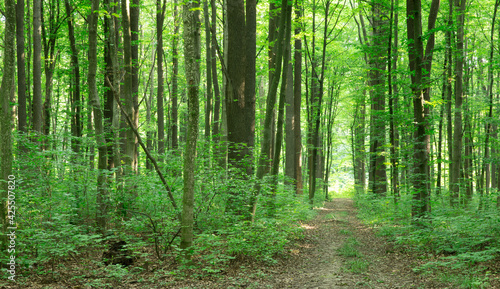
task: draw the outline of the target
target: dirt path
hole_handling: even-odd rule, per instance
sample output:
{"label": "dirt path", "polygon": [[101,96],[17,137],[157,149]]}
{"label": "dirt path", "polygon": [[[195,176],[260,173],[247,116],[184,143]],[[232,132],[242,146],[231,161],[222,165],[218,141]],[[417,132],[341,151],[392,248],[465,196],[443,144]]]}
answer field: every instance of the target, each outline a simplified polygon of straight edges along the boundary
{"label": "dirt path", "polygon": [[265,266],[261,264],[246,264],[242,270],[241,264],[234,264],[234,270],[230,270],[215,280],[183,280],[182,284],[177,283],[167,288],[249,288],[296,288],[305,289],[398,288],[420,288],[424,289],[439,288],[454,288],[437,283],[430,278],[414,273],[412,269],[423,262],[416,258],[408,255],[396,249],[382,237],[376,235],[373,229],[360,223],[357,217],[357,212],[351,199],[334,199],[318,209],[317,218],[301,225],[306,229],[306,237],[289,248],[289,253],[274,266]]}
{"label": "dirt path", "polygon": [[356,212],[351,199],[335,199],[318,209],[319,213],[316,219],[304,225],[307,236],[304,240],[291,250],[292,256],[285,265],[274,269],[281,273],[274,274],[272,284],[267,284],[274,288],[447,288],[425,279],[411,270],[418,261],[393,248],[384,238],[375,235],[372,229],[360,223],[356,216]]}

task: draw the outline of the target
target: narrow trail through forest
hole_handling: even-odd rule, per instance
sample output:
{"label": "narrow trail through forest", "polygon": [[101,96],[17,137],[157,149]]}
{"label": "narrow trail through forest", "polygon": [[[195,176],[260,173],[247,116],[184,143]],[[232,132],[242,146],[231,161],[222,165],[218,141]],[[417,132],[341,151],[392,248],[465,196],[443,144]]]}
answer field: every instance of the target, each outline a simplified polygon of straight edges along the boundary
{"label": "narrow trail through forest", "polygon": [[453,288],[432,280],[432,276],[424,276],[413,272],[412,268],[418,266],[422,261],[395,248],[383,237],[377,236],[373,229],[361,223],[357,217],[357,213],[352,199],[334,199],[317,209],[319,214],[314,219],[302,224],[305,229],[305,238],[294,244],[290,247],[288,256],[280,260],[276,266],[247,266],[244,273],[239,270],[234,271],[214,283],[185,283],[176,288],[302,288],[306,289],[361,288]]}
{"label": "narrow trail through forest", "polygon": [[318,209],[318,216],[310,222],[303,225],[307,230],[305,239],[297,247],[296,255],[291,260],[283,273],[275,275],[275,288],[432,288],[446,288],[413,272],[412,269],[418,261],[414,258],[394,249],[384,238],[376,235],[373,229],[360,223],[352,199],[333,199],[332,201],[325,203],[323,207]]}

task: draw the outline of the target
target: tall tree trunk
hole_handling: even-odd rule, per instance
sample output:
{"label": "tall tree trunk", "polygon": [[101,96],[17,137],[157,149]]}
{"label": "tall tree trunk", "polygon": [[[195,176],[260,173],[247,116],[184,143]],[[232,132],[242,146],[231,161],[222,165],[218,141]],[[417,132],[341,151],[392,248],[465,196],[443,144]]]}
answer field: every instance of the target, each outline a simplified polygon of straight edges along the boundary
{"label": "tall tree trunk", "polygon": [[[42,10],[41,19],[44,24],[42,27],[42,33],[45,63],[44,67],[45,77],[45,100],[43,106],[43,133],[48,136],[50,133],[51,116],[52,104],[53,76],[57,58],[55,51],[57,36],[59,17],[59,1],[55,1],[51,0],[49,3],[49,18],[48,23],[44,20],[43,5],[42,6]],[[47,36],[46,26],[48,26],[49,31]]]}
{"label": "tall tree trunk", "polygon": [[79,66],[78,51],[75,38],[74,27],[74,19],[72,15],[72,8],[68,0],[65,0],[65,4],[68,26],[68,37],[70,42],[71,56],[71,68],[72,70],[70,84],[71,90],[70,94],[71,112],[71,133],[73,137],[71,141],[72,151],[76,154],[78,154],[80,150],[80,138],[82,135],[81,108],[80,85],[80,71]]}
{"label": "tall tree trunk", "polygon": [[170,126],[171,134],[171,147],[174,151],[178,148],[178,56],[178,39],[179,29],[178,4],[177,0],[174,0],[174,31],[172,47],[172,64],[173,68],[172,75],[172,84],[171,107],[171,122]]}
{"label": "tall tree trunk", "polygon": [[212,60],[211,45],[210,21],[209,17],[208,0],[204,0],[203,9],[204,13],[205,35],[205,43],[206,77],[206,93],[205,116],[205,137],[210,140],[211,126],[212,105],[213,93],[213,89],[211,65]]}
{"label": "tall tree trunk", "polygon": [[431,4],[431,8],[428,20],[428,29],[429,37],[427,41],[424,55],[424,44],[422,38],[422,13],[420,0],[407,0],[407,25],[408,39],[410,43],[409,52],[409,67],[411,74],[415,132],[414,133],[414,162],[413,185],[415,191],[413,196],[412,213],[413,220],[416,221],[420,218],[425,216],[430,210],[430,169],[429,165],[430,143],[430,138],[427,130],[429,125],[428,121],[429,109],[425,107],[425,103],[430,94],[430,86],[427,79],[430,79],[432,64],[432,54],[434,47],[434,32],[431,32],[434,28],[439,8],[439,0],[433,0]]}
{"label": "tall tree trunk", "polygon": [[166,5],[166,1],[163,0],[163,5],[161,4],[161,0],[156,0],[156,29],[157,37],[156,56],[158,60],[157,63],[157,93],[156,97],[157,107],[157,129],[158,145],[159,163],[163,162],[163,155],[165,152],[165,132],[164,105],[163,101],[164,95],[163,60],[163,32],[164,18]]}
{"label": "tall tree trunk", "polygon": [[246,176],[251,176],[253,169],[250,162],[243,163],[244,159],[251,158],[253,153],[255,122],[255,51],[256,21],[255,17],[256,9],[256,4],[255,0],[247,1],[246,8],[243,0],[235,0],[227,2],[228,43],[227,54],[228,52],[227,70],[229,79],[227,87],[226,100],[228,139],[229,144],[228,155],[229,162],[233,167],[241,169]]}
{"label": "tall tree trunk", "polygon": [[[183,32],[184,44],[185,66],[186,79],[188,87],[188,126],[184,159],[184,180],[183,205],[181,223],[181,238],[180,249],[187,249],[193,245],[194,205],[195,177],[195,170],[196,149],[198,133],[199,105],[199,98],[198,94],[200,77],[200,70],[199,66],[200,56],[200,33],[199,4],[196,2],[191,2],[183,5]],[[184,255],[189,258],[189,254]]]}
{"label": "tall tree trunk", "polygon": [[98,227],[103,234],[106,230],[107,220],[107,206],[106,175],[105,171],[107,168],[107,151],[104,131],[102,111],[100,103],[100,99],[98,94],[96,77],[97,71],[97,27],[99,14],[97,12],[99,9],[99,0],[92,0],[91,5],[91,12],[88,18],[89,20],[89,54],[88,52],[89,65],[87,79],[89,87],[89,98],[93,108],[96,143],[99,155],[98,158],[98,170],[97,189],[98,191],[96,200],[97,204],[96,219]]}
{"label": "tall tree trunk", "polygon": [[214,97],[213,118],[213,122],[212,135],[217,138],[213,139],[217,142],[220,137],[220,113],[221,99],[219,86],[217,72],[216,50],[217,42],[217,38],[216,40],[217,32],[216,33],[217,21],[216,4],[215,0],[211,0],[211,31],[212,37],[211,62],[211,66],[213,85]]}
{"label": "tall tree trunk", "polygon": [[[284,51],[282,46],[286,43],[284,40],[287,21],[288,10],[290,7],[283,0],[281,8],[282,13],[280,18],[278,35],[276,39],[277,45],[273,47],[276,61],[274,68],[274,75],[271,77],[273,81],[272,82],[267,96],[266,103],[265,116],[263,128],[263,134],[261,144],[261,149],[258,161],[257,173],[257,177],[259,180],[263,178],[272,159],[270,152],[270,148],[272,145],[272,123],[277,97],[277,92],[282,71],[283,57]],[[257,196],[260,192],[260,184],[257,183],[255,191],[251,201],[252,205],[251,212],[254,217],[257,203]]]}
{"label": "tall tree trunk", "polygon": [[[285,36],[283,48],[284,50],[282,58],[283,63],[282,67],[282,71],[279,103],[278,106],[278,113],[276,135],[275,140],[271,174],[273,178],[273,182],[272,189],[273,199],[275,198],[277,189],[281,150],[283,138],[284,110],[287,86],[288,85],[292,85],[292,83],[288,77],[290,55],[291,24],[291,17],[292,7],[289,3],[285,13],[281,15],[286,18]],[[271,212],[274,216],[274,210],[275,206],[273,202],[271,208]]]}
{"label": "tall tree trunk", "polygon": [[384,9],[382,5],[376,1],[372,1],[372,16],[371,20],[372,26],[370,49],[370,53],[368,59],[370,64],[369,79],[371,105],[370,126],[370,165],[369,178],[370,188],[372,192],[378,195],[384,195],[387,191],[386,161],[385,158],[385,144],[386,140],[385,133],[386,128],[385,113],[385,79],[384,77],[387,63],[386,52],[386,44],[383,40],[387,39],[388,33],[386,20],[383,19]]}
{"label": "tall tree trunk", "polygon": [[[319,66],[314,52],[315,50],[315,32],[313,28],[313,35],[312,48],[313,52],[311,56],[311,79],[312,83],[311,88],[311,99],[310,104],[311,108],[310,117],[310,126],[312,145],[309,169],[309,200],[311,204],[313,204],[316,188],[317,177],[322,175],[322,167],[320,163],[322,160],[321,136],[320,131],[321,122],[322,102],[324,89],[324,85],[326,65],[326,49],[329,42],[328,37],[330,36],[338,21],[331,26],[331,18],[330,11],[334,12],[339,6],[340,2],[335,5],[333,10],[330,10],[332,2],[327,0],[324,4],[324,15],[323,40],[321,50],[320,66]],[[342,10],[345,6],[340,6]],[[337,12],[341,13],[342,11]]]}
{"label": "tall tree trunk", "polygon": [[[123,0],[121,3],[121,8],[122,12],[121,19],[123,42],[123,62],[125,73],[123,83],[120,90],[122,100],[123,98],[126,113],[131,117],[135,124],[135,112],[133,84],[133,72],[134,74],[133,65],[132,46],[131,17],[130,0]],[[134,160],[136,152],[136,138],[132,129],[133,128],[126,128],[125,139],[123,140],[125,149],[124,150],[123,160],[126,167],[126,174],[130,174],[134,168]]]}
{"label": "tall tree trunk", "polygon": [[[294,116],[294,99],[293,88],[294,90],[293,81],[293,63],[287,60],[287,70],[288,68],[287,76],[286,85],[287,83],[286,92],[286,97],[285,101],[286,105],[285,138],[286,151],[285,154],[285,176],[289,178],[286,181],[287,184],[291,184],[290,181],[294,179],[295,146],[294,137],[295,137],[293,128]],[[291,51],[291,47],[287,49]]]}
{"label": "tall tree trunk", "polygon": [[[488,86],[486,91],[489,100],[488,115],[488,121],[487,121],[485,134],[486,134],[482,167],[481,174],[481,183],[484,177],[489,168],[489,161],[490,149],[489,144],[492,137],[493,131],[493,127],[491,122],[493,119],[494,95],[493,88],[494,81],[493,76],[493,69],[494,55],[495,45],[494,38],[496,19],[497,14],[500,1],[496,0],[495,2],[494,13],[492,19],[490,37],[489,66],[488,64]],[[484,193],[488,193],[489,184],[487,182],[486,185],[481,187],[485,188]]]}
{"label": "tall tree trunk", "polygon": [[16,7],[16,33],[17,55],[17,72],[18,76],[17,80],[18,90],[18,131],[25,133],[27,132],[26,91],[26,82],[25,59],[25,49],[24,26],[24,0],[18,0]]}
{"label": "tall tree trunk", "polygon": [[399,175],[397,149],[398,151],[398,144],[396,126],[397,126],[395,113],[397,110],[398,95],[397,94],[397,74],[395,72],[397,68],[397,61],[398,57],[397,53],[398,41],[398,14],[397,10],[399,1],[396,0],[396,3],[392,0],[391,5],[390,30],[389,34],[388,57],[389,61],[388,66],[388,78],[389,100],[390,128],[390,139],[391,147],[390,151],[391,159],[391,181],[392,193],[396,202],[400,197],[399,186]]}
{"label": "tall tree trunk", "polygon": [[454,126],[452,161],[452,169],[450,172],[450,204],[455,207],[458,204],[460,195],[460,175],[462,159],[462,146],[463,142],[462,119],[463,89],[463,77],[464,55],[464,25],[466,0],[454,0],[454,3],[456,12],[456,20],[457,30],[455,50],[455,103]]}
{"label": "tall tree trunk", "polygon": [[[139,128],[139,103],[138,99],[139,95],[139,38],[140,32],[139,30],[140,0],[132,0],[132,5],[130,5],[130,22],[131,44],[131,61],[132,65],[131,69],[132,77],[131,75],[132,83],[132,95],[133,115],[133,119],[135,128]],[[133,141],[133,151],[132,168],[134,172],[137,172],[138,166],[138,142],[136,137],[134,134]]]}
{"label": "tall tree trunk", "polygon": [[295,155],[294,166],[295,192],[298,196],[303,193],[302,172],[302,157],[301,116],[301,97],[302,89],[301,91],[302,81],[302,41],[300,36],[301,32],[301,16],[302,4],[301,0],[296,0],[295,17],[297,25],[295,29],[295,41],[294,46],[295,50],[294,55],[294,112],[293,120],[294,144]]}
{"label": "tall tree trunk", "polygon": [[14,0],[5,0],[5,26],[3,44],[3,56],[2,54],[3,63],[2,78],[0,88],[0,182],[0,221],[2,226],[1,249],[5,251],[7,247],[7,230],[8,226],[15,227],[15,223],[9,223],[7,218],[8,214],[7,198],[11,191],[15,192],[16,185],[15,178],[12,174],[12,162],[13,158],[12,143],[12,117],[11,119],[12,108],[10,104],[11,99],[14,95],[15,89],[15,59],[16,11]]}
{"label": "tall tree trunk", "polygon": [[41,58],[42,45],[41,38],[41,10],[42,0],[33,0],[33,105],[32,109],[33,113],[33,129],[36,133],[41,134],[42,132],[42,125],[43,121],[42,116],[42,89]]}

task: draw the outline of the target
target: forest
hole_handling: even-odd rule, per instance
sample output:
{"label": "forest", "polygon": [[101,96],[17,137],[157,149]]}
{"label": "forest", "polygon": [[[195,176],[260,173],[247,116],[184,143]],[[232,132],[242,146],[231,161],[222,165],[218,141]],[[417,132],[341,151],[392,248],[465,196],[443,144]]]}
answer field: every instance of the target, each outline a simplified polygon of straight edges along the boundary
{"label": "forest", "polygon": [[[497,18],[500,0],[268,0],[207,0],[201,1],[147,0],[5,0],[0,3],[0,102],[0,251],[2,288],[283,288],[271,272],[258,270],[283,264],[321,242],[306,224],[324,216],[322,210],[333,210],[324,226],[341,226],[350,215],[383,239],[365,244],[343,226],[331,236],[346,235],[334,252],[345,259],[343,272],[360,280],[377,267],[375,259],[355,250],[380,242],[392,246],[386,252],[412,255],[408,271],[441,285],[414,282],[418,288],[500,288],[500,24]],[[360,288],[383,288],[379,279],[355,287]],[[295,282],[287,288],[310,288]]]}

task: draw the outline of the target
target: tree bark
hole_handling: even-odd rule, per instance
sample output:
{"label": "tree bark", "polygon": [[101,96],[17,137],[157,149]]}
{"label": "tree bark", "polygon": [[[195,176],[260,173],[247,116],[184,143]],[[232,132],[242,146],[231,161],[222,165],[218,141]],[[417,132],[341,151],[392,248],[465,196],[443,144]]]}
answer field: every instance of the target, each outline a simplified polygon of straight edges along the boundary
{"label": "tree bark", "polygon": [[174,0],[174,31],[172,47],[172,79],[171,112],[171,121],[170,125],[171,135],[171,148],[175,151],[178,147],[178,56],[178,45],[179,23],[177,5],[177,0]]}
{"label": "tree bark", "polygon": [[371,35],[370,48],[370,52],[368,57],[370,69],[369,72],[369,80],[371,105],[370,126],[370,165],[369,176],[370,190],[377,195],[384,195],[387,191],[387,180],[386,169],[385,148],[386,136],[385,138],[386,123],[384,115],[386,102],[385,97],[385,72],[387,64],[386,51],[386,43],[383,41],[388,38],[387,21],[383,19],[384,7],[376,1],[372,1]]}
{"label": "tree bark", "polygon": [[82,135],[81,108],[80,85],[80,74],[78,54],[78,50],[76,44],[74,29],[74,20],[72,14],[72,8],[68,0],[65,0],[65,4],[68,26],[68,37],[70,42],[71,56],[71,70],[72,68],[70,84],[71,90],[70,94],[71,110],[71,133],[73,137],[71,141],[72,151],[77,154],[80,152],[80,141],[79,139]]}
{"label": "tree bark", "polygon": [[156,29],[157,45],[156,49],[157,65],[157,93],[156,97],[157,107],[157,128],[158,146],[159,162],[163,162],[163,155],[165,152],[165,132],[164,105],[163,101],[164,95],[164,91],[163,64],[163,30],[165,9],[167,1],[163,0],[163,5],[161,5],[161,0],[156,0]]}
{"label": "tree bark", "polygon": [[217,143],[219,139],[220,129],[220,115],[221,99],[219,86],[217,72],[216,50],[217,40],[216,38],[217,34],[217,21],[216,4],[215,0],[211,0],[211,25],[212,43],[211,56],[212,60],[211,62],[211,66],[213,85],[214,97],[213,118],[213,122],[212,135],[216,138],[214,139]]}
{"label": "tree bark", "polygon": [[[139,25],[140,5],[139,0],[132,0],[132,5],[130,5],[130,24],[131,46],[131,67],[132,93],[133,117],[135,128],[139,128],[139,103],[138,99],[139,95],[139,37],[140,33],[139,29]],[[132,170],[137,173],[138,167],[138,144],[137,139],[134,134],[133,141],[134,142],[129,145],[133,145]],[[132,141],[131,139],[128,141]]]}
{"label": "tree bark", "polygon": [[[183,204],[181,223],[181,238],[180,249],[187,249],[191,247],[193,243],[194,206],[195,172],[196,147],[198,132],[199,106],[198,88],[200,79],[200,70],[199,66],[200,56],[200,23],[198,6],[200,5],[196,2],[183,5],[183,32],[184,44],[185,66],[186,79],[188,87],[188,127],[186,141],[186,147],[184,155],[184,181]],[[189,258],[189,254],[184,255]]]}
{"label": "tree bark", "polygon": [[294,114],[293,118],[294,146],[295,154],[294,167],[295,191],[296,195],[301,195],[303,193],[302,172],[302,154],[301,119],[301,115],[302,71],[302,41],[300,36],[301,32],[301,16],[302,4],[301,0],[296,0],[295,18],[297,25],[295,29],[294,58]]}
{"label": "tree bark", "polygon": [[464,25],[466,0],[454,0],[455,10],[457,11],[456,16],[456,20],[457,30],[455,48],[455,102],[454,123],[453,140],[452,165],[452,169],[450,172],[450,205],[455,206],[458,204],[460,195],[460,177],[462,158],[462,146],[463,142],[462,119],[463,89],[463,77],[464,55]]}
{"label": "tree bark", "polygon": [[204,0],[203,10],[204,12],[205,36],[205,43],[206,77],[206,93],[205,116],[205,137],[208,141],[210,139],[211,129],[211,123],[213,91],[212,74],[211,68],[212,56],[210,24],[208,4],[208,0]]}
{"label": "tree bark", "polygon": [[89,65],[87,79],[89,87],[89,97],[94,113],[94,121],[96,144],[98,151],[98,160],[97,197],[96,201],[97,205],[96,218],[97,225],[102,234],[106,231],[107,221],[107,209],[108,203],[107,198],[106,179],[107,159],[107,151],[104,131],[102,111],[99,97],[97,89],[97,83],[96,79],[97,69],[97,31],[99,4],[100,0],[92,0],[91,5],[91,12],[88,18],[89,20],[89,54],[88,52]]}
{"label": "tree bark", "polygon": [[14,227],[15,223],[9,223],[8,220],[7,202],[9,191],[12,191],[12,185],[15,189],[15,176],[11,176],[12,172],[13,151],[12,150],[12,117],[11,119],[12,108],[10,104],[11,99],[14,95],[15,89],[15,59],[16,11],[14,0],[5,0],[5,25],[3,47],[4,48],[2,57],[3,63],[2,78],[0,88],[0,182],[0,221],[2,226],[1,247],[2,251],[7,249],[7,227],[11,226]]}
{"label": "tree bark", "polygon": [[43,121],[42,116],[42,99],[41,64],[41,53],[42,49],[41,34],[41,0],[33,0],[33,109],[33,119],[32,123],[33,125],[33,129],[36,133],[41,134],[42,132],[42,125]]}
{"label": "tree bark", "polygon": [[418,219],[424,217],[430,210],[430,168],[429,164],[430,144],[430,138],[427,131],[429,110],[425,105],[427,98],[430,94],[430,88],[429,81],[432,65],[432,52],[434,48],[434,32],[429,32],[434,29],[436,19],[439,8],[439,0],[433,0],[431,4],[431,10],[428,19],[428,33],[430,33],[424,52],[424,46],[422,38],[422,25],[421,0],[407,0],[407,25],[408,39],[410,43],[409,50],[409,68],[412,73],[412,87],[415,131],[414,134],[414,160],[413,185],[415,191],[413,196],[412,211],[412,216],[414,221],[418,222]]}
{"label": "tree bark", "polygon": [[226,94],[226,107],[228,138],[229,145],[228,154],[229,163],[235,168],[241,169],[244,175],[251,176],[253,169],[250,162],[242,162],[244,160],[252,157],[255,139],[254,135],[255,125],[255,51],[256,21],[255,17],[256,9],[256,4],[255,0],[247,1],[246,6],[243,0],[229,0],[227,4],[228,42],[227,54],[228,59],[227,64],[228,82]]}
{"label": "tree bark", "polygon": [[24,4],[25,6],[24,0],[18,0],[16,7],[16,33],[17,55],[17,72],[18,76],[17,80],[18,88],[18,131],[25,133],[27,132],[26,89],[26,82],[25,59],[25,49],[24,26]]}

